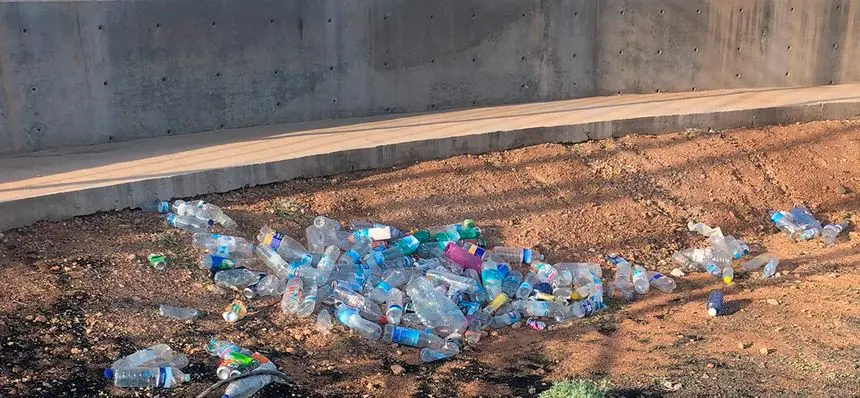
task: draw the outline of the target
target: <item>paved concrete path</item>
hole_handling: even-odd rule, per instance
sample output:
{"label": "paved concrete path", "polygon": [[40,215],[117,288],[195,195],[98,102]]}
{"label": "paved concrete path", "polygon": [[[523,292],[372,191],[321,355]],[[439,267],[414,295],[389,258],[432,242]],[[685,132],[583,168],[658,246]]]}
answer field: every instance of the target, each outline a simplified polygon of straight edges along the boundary
{"label": "paved concrete path", "polygon": [[23,225],[45,218],[58,218],[129,207],[149,198],[181,197],[297,178],[396,165],[419,160],[550,142],[573,142],[634,133],[656,133],[687,128],[727,128],[832,118],[856,118],[860,112],[860,84],[800,88],[744,89],[602,97],[427,113],[300,123],[218,131],[0,157],[0,229]]}

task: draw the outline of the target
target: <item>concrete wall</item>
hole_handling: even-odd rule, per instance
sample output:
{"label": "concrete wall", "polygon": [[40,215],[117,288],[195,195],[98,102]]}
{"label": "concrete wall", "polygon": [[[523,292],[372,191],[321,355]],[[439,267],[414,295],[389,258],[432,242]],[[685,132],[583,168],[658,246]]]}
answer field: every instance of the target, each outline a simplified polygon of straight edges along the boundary
{"label": "concrete wall", "polygon": [[145,1],[0,2],[0,154],[284,122],[548,100],[620,93],[746,87],[810,85],[860,81],[860,0],[259,0],[153,0]]}

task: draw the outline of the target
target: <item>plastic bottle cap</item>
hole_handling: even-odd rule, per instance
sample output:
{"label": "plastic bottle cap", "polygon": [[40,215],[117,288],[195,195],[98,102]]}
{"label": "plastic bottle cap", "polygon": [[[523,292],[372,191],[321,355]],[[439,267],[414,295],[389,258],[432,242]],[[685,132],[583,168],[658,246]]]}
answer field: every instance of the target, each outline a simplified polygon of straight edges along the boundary
{"label": "plastic bottle cap", "polygon": [[708,315],[711,316],[717,316],[717,309],[715,308],[709,308],[708,311]]}
{"label": "plastic bottle cap", "polygon": [[103,376],[107,379],[113,379],[114,377],[114,373],[113,369],[109,368],[105,368],[103,372]]}

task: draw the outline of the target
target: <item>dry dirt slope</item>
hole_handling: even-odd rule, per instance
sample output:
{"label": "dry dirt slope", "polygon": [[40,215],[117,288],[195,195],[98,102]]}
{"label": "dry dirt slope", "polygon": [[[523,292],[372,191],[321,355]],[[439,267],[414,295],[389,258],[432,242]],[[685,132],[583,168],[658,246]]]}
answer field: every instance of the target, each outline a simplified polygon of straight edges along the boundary
{"label": "dry dirt slope", "polygon": [[[214,290],[206,273],[196,268],[188,234],[168,229],[156,216],[133,211],[107,213],[5,231],[0,243],[0,276],[7,287],[0,308],[0,396],[141,396],[192,397],[214,380],[215,361],[201,350],[211,336],[226,338],[268,354],[296,385],[268,387],[260,396],[318,395],[329,396],[532,396],[556,380],[573,376],[611,380],[619,396],[858,396],[860,392],[860,270],[860,237],[854,228],[831,249],[814,242],[792,244],[767,225],[764,210],[806,203],[824,221],[846,216],[860,223],[860,123],[834,121],[750,130],[638,136],[572,145],[548,145],[420,163],[403,168],[284,183],[204,197],[224,207],[241,224],[239,234],[251,238],[264,222],[299,238],[314,215],[323,214],[343,220],[365,217],[405,228],[474,218],[487,232],[491,246],[500,242],[536,247],[551,260],[599,261],[602,254],[617,252],[653,268],[669,271],[668,257],[674,250],[704,242],[683,229],[688,218],[703,221],[749,241],[756,251],[770,250],[782,259],[781,276],[766,281],[742,274],[726,292],[733,314],[710,320],[704,314],[704,297],[718,282],[702,274],[681,279],[675,294],[653,293],[633,303],[614,303],[601,315],[541,333],[521,327],[489,337],[454,361],[426,366],[418,364],[416,350],[363,341],[340,329],[330,337],[317,335],[307,321],[282,316],[274,300],[251,302],[252,315],[236,325],[226,325],[217,314],[233,296]],[[115,389],[101,378],[101,368],[122,354],[162,341],[190,355],[193,383],[175,390],[146,392]],[[159,303],[201,308],[215,314],[192,325],[157,317]],[[159,273],[146,265],[145,256],[154,251],[170,255],[169,270]],[[403,365],[405,374],[392,375],[391,365]]]}

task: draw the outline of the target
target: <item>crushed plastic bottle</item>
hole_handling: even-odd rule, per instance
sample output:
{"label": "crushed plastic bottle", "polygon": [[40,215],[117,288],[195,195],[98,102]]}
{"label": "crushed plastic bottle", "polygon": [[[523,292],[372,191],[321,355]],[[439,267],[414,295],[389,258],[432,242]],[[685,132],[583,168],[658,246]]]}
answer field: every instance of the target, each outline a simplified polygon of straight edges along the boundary
{"label": "crushed plastic bottle", "polygon": [[389,293],[386,299],[386,318],[389,323],[395,325],[399,324],[403,313],[403,306],[404,302],[403,293],[400,289],[393,288]]}
{"label": "crushed plastic bottle", "polygon": [[834,245],[839,234],[843,232],[848,226],[848,220],[842,220],[844,221],[835,224],[831,224],[827,225],[822,229],[821,236],[825,246],[830,246]]}
{"label": "crushed plastic bottle", "polygon": [[222,257],[231,258],[251,258],[254,253],[254,245],[240,237],[216,234],[200,233],[195,233],[192,238],[192,246],[194,247],[208,250],[210,254]]}
{"label": "crushed plastic bottle", "polygon": [[252,259],[233,259],[209,254],[201,256],[200,268],[214,272],[231,269],[244,267],[248,268],[253,266],[256,262]]}
{"label": "crushed plastic bottle", "polygon": [[258,281],[266,275],[255,271],[243,268],[236,269],[230,269],[217,272],[213,278],[216,285],[220,287],[234,290],[241,291],[247,286],[258,282]]}
{"label": "crushed plastic bottle", "polygon": [[139,350],[112,363],[110,368],[115,370],[125,368],[150,367],[171,366],[181,368],[187,366],[188,360],[184,354],[175,354],[169,346],[165,344],[158,344],[145,349]]}
{"label": "crushed plastic bottle", "polygon": [[633,268],[632,278],[632,282],[634,287],[635,292],[639,294],[644,294],[648,292],[650,287],[649,279],[646,272],[645,268],[638,264],[635,264]]}
{"label": "crushed plastic bottle", "polygon": [[456,341],[452,340],[447,342],[441,349],[423,348],[419,354],[419,359],[424,363],[428,363],[448,359],[453,357],[460,353],[460,348]]}
{"label": "crushed plastic bottle", "polygon": [[342,304],[337,307],[336,314],[337,318],[341,323],[360,334],[363,337],[371,341],[379,339],[382,335],[382,331],[379,325],[363,318],[359,314],[359,310]]}
{"label": "crushed plastic bottle", "polygon": [[713,228],[703,223],[694,223],[693,221],[689,221],[687,225],[689,231],[694,231],[706,237],[717,236],[724,236],[721,230],[719,227]]}
{"label": "crushed plastic bottle", "polygon": [[676,288],[676,284],[674,280],[657,272],[653,271],[648,271],[649,281],[653,287],[665,293],[671,293]]}
{"label": "crushed plastic bottle", "polygon": [[137,367],[132,368],[105,369],[104,374],[105,378],[112,379],[116,387],[127,388],[144,388],[148,387],[157,388],[173,388],[185,383],[190,382],[190,375],[184,374],[179,368],[171,367],[155,367],[151,368]]}
{"label": "crushed plastic bottle", "polygon": [[529,272],[525,277],[523,281],[518,288],[516,294],[517,298],[525,299],[531,294],[534,289],[534,287],[539,281],[537,274],[533,272]]}
{"label": "crushed plastic bottle", "polygon": [[254,287],[254,294],[250,297],[246,294],[247,299],[256,296],[260,296],[264,297],[281,295],[285,291],[287,282],[283,279],[276,275],[267,275],[260,280]]}
{"label": "crushed plastic bottle", "polygon": [[506,276],[502,283],[502,292],[511,297],[517,297],[517,292],[522,283],[523,277],[522,273],[518,271],[513,270]]}
{"label": "crushed plastic bottle", "polygon": [[328,310],[322,309],[318,314],[315,326],[317,330],[324,334],[330,334],[333,327],[332,318]]}
{"label": "crushed plastic bottle", "polygon": [[294,313],[298,308],[301,302],[302,298],[303,280],[298,277],[294,277],[289,280],[282,296],[281,307],[283,313],[288,315]]}
{"label": "crushed plastic bottle", "polygon": [[790,213],[796,223],[800,226],[801,230],[795,237],[796,239],[805,240],[813,239],[821,233],[822,227],[820,223],[812,214],[808,209],[802,206],[796,206],[790,210]]}
{"label": "crushed plastic bottle", "polygon": [[225,307],[225,310],[222,315],[225,321],[232,323],[234,323],[243,318],[247,315],[247,308],[245,304],[240,300],[235,300]]}
{"label": "crushed plastic bottle", "polygon": [[[234,381],[229,384],[221,398],[246,398],[250,397],[263,388],[272,382],[274,376],[264,375],[252,376]],[[270,370],[277,371],[277,367],[270,361],[262,363],[254,370]]]}
{"label": "crushed plastic bottle", "polygon": [[616,271],[614,279],[609,285],[610,296],[624,300],[631,300],[635,298],[634,291],[634,286],[632,280],[633,269],[630,263],[624,258],[614,254],[605,257],[608,261],[616,266]]}
{"label": "crushed plastic bottle", "polygon": [[417,249],[420,243],[414,236],[409,235],[398,240],[390,247],[382,251],[372,251],[364,257],[363,261],[372,266],[379,266],[387,261],[409,255]]}
{"label": "crushed plastic bottle", "polygon": [[384,326],[383,340],[401,345],[405,345],[414,347],[439,349],[443,348],[445,344],[445,340],[431,333],[402,326],[397,326],[389,324]]}
{"label": "crushed plastic bottle", "polygon": [[198,319],[204,316],[204,312],[191,308],[187,308],[177,307],[166,305],[160,305],[159,310],[159,315],[175,319],[182,320],[193,320]]}
{"label": "crushed plastic bottle", "polygon": [[777,267],[779,263],[779,259],[773,255],[768,253],[764,253],[757,256],[743,264],[742,263],[741,269],[748,272],[756,270],[764,266],[763,277],[768,278],[774,275]]}

